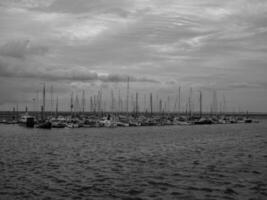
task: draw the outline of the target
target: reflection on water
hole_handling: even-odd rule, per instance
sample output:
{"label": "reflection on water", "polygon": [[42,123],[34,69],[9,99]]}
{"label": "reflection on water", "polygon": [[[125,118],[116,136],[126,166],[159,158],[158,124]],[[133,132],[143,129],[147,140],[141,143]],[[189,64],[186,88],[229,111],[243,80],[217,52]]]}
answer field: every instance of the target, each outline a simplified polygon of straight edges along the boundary
{"label": "reflection on water", "polygon": [[49,130],[27,129],[16,126],[0,125],[0,199],[130,199],[262,199],[267,199],[267,122],[256,124],[202,126],[181,127],[177,126],[165,127],[152,127],[101,129],[75,129]]}

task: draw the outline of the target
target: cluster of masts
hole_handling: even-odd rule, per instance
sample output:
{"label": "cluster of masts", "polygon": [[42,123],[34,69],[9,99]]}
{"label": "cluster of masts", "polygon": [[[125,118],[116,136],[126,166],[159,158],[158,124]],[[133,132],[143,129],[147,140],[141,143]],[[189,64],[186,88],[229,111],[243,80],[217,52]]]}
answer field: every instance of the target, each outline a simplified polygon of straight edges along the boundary
{"label": "cluster of masts", "polygon": [[[36,108],[40,106],[40,109],[32,110],[36,112],[29,113],[26,105],[26,115],[21,116],[21,118],[17,117],[17,122],[21,124],[25,124],[29,127],[49,128],[53,127],[57,128],[61,127],[101,127],[130,126],[182,125],[205,124],[217,124],[240,123],[249,123],[254,122],[248,118],[248,112],[245,117],[243,112],[241,117],[234,115],[229,116],[229,113],[226,112],[226,101],[223,95],[223,107],[220,103],[220,112],[218,112],[218,103],[216,91],[213,91],[212,99],[212,103],[210,107],[210,112],[203,112],[203,95],[201,91],[198,92],[199,109],[195,108],[195,103],[193,97],[193,90],[191,87],[185,103],[181,101],[182,97],[181,91],[181,87],[179,87],[174,104],[172,106],[170,96],[167,96],[164,100],[157,95],[156,96],[151,93],[143,95],[143,105],[140,104],[140,96],[138,92],[130,93],[130,89],[129,78],[127,82],[126,98],[123,98],[119,89],[117,98],[112,89],[110,93],[109,105],[104,97],[104,93],[102,89],[98,90],[96,94],[90,97],[89,104],[90,109],[88,111],[86,104],[88,100],[85,96],[85,92],[83,89],[80,97],[71,92],[68,111],[63,111],[59,113],[59,100],[57,96],[55,106],[54,104],[54,89],[52,85],[50,88],[50,110],[47,109],[46,84],[43,85],[41,101],[40,102],[38,93],[35,100],[33,98]],[[16,123],[15,117],[13,117],[14,120],[10,123]],[[41,102],[41,107],[38,103]],[[16,111],[14,107],[13,111]]]}
{"label": "cluster of masts", "polygon": [[[218,105],[217,91],[213,90],[212,102],[208,108],[203,109],[203,96],[202,91],[199,91],[198,102],[196,105],[193,95],[193,90],[191,87],[186,101],[184,95],[182,100],[182,94],[181,87],[178,87],[178,91],[174,102],[169,95],[161,99],[158,95],[151,93],[141,95],[137,92],[133,93],[130,92],[130,80],[128,77],[126,92],[126,97],[123,96],[119,88],[116,96],[113,89],[110,90],[110,98],[107,92],[103,95],[103,89],[99,89],[96,94],[95,94],[86,99],[85,90],[82,90],[81,95],[74,95],[74,92],[71,92],[69,104],[67,107],[66,105],[64,110],[69,112],[73,115],[77,115],[79,113],[89,112],[94,113],[136,113],[134,114],[143,113],[184,113],[191,116],[198,112],[201,117],[203,110],[212,114],[227,113],[225,96],[223,94],[223,101]],[[50,107],[47,103],[47,89],[45,83],[42,90],[42,100],[39,99],[39,92],[37,92],[36,98],[33,98],[33,106],[32,111],[44,113],[49,112],[57,114],[59,111],[59,99],[57,96],[55,105],[54,103],[55,99],[53,86],[50,87]],[[26,106],[25,110],[28,111],[28,107]],[[199,104],[199,108],[195,107]],[[69,107],[69,109],[65,108]]]}

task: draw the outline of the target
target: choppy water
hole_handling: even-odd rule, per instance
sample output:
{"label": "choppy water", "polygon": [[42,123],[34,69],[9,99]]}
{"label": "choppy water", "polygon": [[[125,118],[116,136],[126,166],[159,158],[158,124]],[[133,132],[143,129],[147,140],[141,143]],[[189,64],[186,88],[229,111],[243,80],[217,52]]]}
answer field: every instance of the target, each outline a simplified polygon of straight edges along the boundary
{"label": "choppy water", "polygon": [[178,127],[180,126],[103,129],[76,129],[48,130],[28,129],[17,126],[0,125],[0,199],[125,199],[129,200],[136,199],[249,199],[267,199],[267,122],[257,124],[227,125]]}

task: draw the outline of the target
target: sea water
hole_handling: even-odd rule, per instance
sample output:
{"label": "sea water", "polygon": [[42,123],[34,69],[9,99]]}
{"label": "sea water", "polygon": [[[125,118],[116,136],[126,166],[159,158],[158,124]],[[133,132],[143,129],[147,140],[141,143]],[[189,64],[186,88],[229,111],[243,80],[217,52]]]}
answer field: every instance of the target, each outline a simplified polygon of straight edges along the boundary
{"label": "sea water", "polygon": [[245,199],[267,199],[267,122],[263,121],[258,124],[240,124],[218,125],[188,126],[106,128],[54,129],[50,130],[30,129],[14,125],[0,125],[0,199],[6,200],[11,199],[97,199],[123,199],[127,200],[138,199]]}

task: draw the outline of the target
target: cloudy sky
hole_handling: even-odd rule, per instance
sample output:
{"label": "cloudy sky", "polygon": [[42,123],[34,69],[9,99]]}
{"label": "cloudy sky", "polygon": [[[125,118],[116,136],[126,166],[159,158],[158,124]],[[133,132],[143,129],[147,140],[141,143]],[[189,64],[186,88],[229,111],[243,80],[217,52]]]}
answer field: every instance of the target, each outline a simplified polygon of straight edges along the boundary
{"label": "cloudy sky", "polygon": [[254,111],[267,111],[267,0],[123,0],[0,0],[0,109],[8,109],[17,103],[22,105],[30,104],[37,92],[45,81],[48,86],[53,85],[55,94],[66,104],[72,91],[78,94],[84,89],[88,97],[101,88],[109,95],[112,89],[115,93],[121,90],[121,96],[125,95],[127,77],[130,77],[132,91],[142,94],[150,92],[162,98],[169,96],[173,99],[177,94],[178,86],[182,87],[184,102],[187,97],[189,88],[193,88],[195,97],[199,90],[203,91],[205,101],[205,105],[208,109],[213,90],[217,90],[218,102],[225,95],[229,110],[240,109]]}

